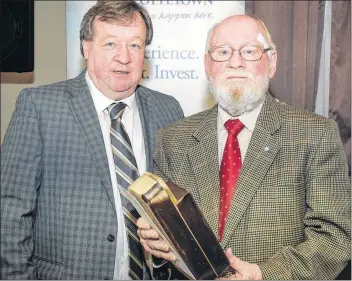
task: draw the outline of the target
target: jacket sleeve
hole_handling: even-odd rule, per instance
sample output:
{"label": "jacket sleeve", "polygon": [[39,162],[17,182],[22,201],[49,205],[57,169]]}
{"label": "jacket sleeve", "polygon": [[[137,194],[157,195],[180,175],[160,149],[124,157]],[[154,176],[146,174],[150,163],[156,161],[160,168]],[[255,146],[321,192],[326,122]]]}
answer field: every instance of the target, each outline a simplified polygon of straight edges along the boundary
{"label": "jacket sleeve", "polygon": [[305,240],[295,247],[287,246],[283,248],[268,260],[259,265],[262,271],[263,279],[279,280],[280,279],[298,279],[302,280],[317,279],[335,279],[336,277],[350,259],[351,239],[351,217],[350,202],[351,198],[346,159],[342,147],[336,123],[332,121],[328,121],[325,132],[319,143],[309,160],[308,165],[305,182],[306,186],[306,213],[304,218],[305,232]]}
{"label": "jacket sleeve", "polygon": [[1,249],[0,261],[1,269],[1,279],[36,279],[35,269],[31,261],[34,246],[33,239],[33,231],[34,219],[36,211],[37,191],[40,187],[41,181],[41,168],[42,146],[39,118],[29,91],[25,89],[20,94],[16,103],[16,108],[13,114],[3,141],[1,156]]}

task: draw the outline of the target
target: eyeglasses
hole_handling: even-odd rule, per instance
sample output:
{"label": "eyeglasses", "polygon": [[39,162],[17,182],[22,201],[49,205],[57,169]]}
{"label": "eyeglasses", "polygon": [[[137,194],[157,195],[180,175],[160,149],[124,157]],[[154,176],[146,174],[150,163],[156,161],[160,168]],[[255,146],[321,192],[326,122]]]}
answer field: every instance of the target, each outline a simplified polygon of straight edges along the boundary
{"label": "eyeglasses", "polygon": [[[263,54],[272,49],[268,48],[264,49],[261,47],[257,45],[247,45],[242,47],[241,47],[238,51],[242,58],[247,61],[255,61],[260,60]],[[211,57],[214,61],[221,62],[228,61],[232,56],[234,51],[237,51],[237,50],[236,50],[229,46],[215,46],[210,50],[208,51]]]}

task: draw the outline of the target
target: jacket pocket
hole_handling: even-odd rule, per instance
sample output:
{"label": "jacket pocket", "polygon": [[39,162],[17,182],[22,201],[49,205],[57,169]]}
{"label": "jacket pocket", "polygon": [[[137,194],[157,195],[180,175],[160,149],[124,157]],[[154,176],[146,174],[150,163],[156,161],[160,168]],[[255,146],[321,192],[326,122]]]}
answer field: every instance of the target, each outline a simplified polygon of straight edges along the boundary
{"label": "jacket pocket", "polygon": [[56,280],[61,279],[61,277],[64,267],[62,263],[55,262],[48,259],[36,256],[33,256],[33,263],[36,269],[37,278],[40,280]]}

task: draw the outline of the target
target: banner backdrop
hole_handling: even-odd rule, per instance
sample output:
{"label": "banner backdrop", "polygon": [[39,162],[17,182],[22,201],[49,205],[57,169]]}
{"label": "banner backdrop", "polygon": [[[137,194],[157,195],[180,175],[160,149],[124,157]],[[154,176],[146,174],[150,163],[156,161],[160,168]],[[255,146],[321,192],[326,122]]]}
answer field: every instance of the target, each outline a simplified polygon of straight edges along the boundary
{"label": "banner backdrop", "polygon": [[[214,105],[211,95],[207,90],[207,81],[205,76],[203,59],[208,31],[214,24],[231,15],[245,13],[245,1],[216,1],[190,0],[186,1],[166,0],[136,1],[143,5],[149,12],[153,20],[154,36],[152,43],[146,48],[143,76],[140,84],[161,92],[174,96],[180,103],[184,110],[186,116],[199,112]],[[67,1],[66,6],[67,20],[67,74],[69,79],[78,75],[84,68],[84,60],[80,54],[79,29],[83,16],[96,1]]]}

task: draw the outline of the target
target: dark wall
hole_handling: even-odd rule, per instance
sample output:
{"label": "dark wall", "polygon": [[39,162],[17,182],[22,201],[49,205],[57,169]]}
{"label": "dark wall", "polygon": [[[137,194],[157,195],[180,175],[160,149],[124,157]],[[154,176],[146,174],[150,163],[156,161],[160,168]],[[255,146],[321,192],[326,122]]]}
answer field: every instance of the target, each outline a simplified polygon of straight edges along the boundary
{"label": "dark wall", "polygon": [[[246,14],[253,16],[262,20],[266,25],[278,50],[278,62],[276,74],[271,83],[270,89],[277,98],[294,106],[314,111],[317,88],[322,35],[323,35],[325,1],[252,1],[246,0]],[[331,43],[329,105],[329,117],[337,122],[349,166],[349,174],[351,179],[351,1],[332,1]],[[342,280],[351,280],[351,262],[347,266],[337,279]]]}

